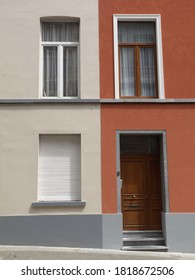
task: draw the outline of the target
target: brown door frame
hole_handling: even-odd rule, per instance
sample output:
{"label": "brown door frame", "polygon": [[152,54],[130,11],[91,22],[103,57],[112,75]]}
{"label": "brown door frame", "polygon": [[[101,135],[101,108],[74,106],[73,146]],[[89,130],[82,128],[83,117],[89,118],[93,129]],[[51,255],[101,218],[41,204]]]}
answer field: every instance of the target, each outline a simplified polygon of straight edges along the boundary
{"label": "brown door frame", "polygon": [[[121,134],[125,135],[131,135],[144,136],[148,135],[153,136],[159,136],[160,138],[160,152],[161,174],[161,186],[162,196],[161,194],[162,200],[162,212],[169,212],[169,202],[168,183],[167,154],[166,133],[166,131],[154,131],[137,131],[129,130],[121,131],[123,130],[120,130],[116,131],[116,152],[117,160],[116,164],[117,184],[117,209],[118,213],[121,213],[121,189],[122,183],[120,175],[120,169],[121,171],[120,164],[120,136]],[[162,228],[164,228],[164,225],[162,220]]]}

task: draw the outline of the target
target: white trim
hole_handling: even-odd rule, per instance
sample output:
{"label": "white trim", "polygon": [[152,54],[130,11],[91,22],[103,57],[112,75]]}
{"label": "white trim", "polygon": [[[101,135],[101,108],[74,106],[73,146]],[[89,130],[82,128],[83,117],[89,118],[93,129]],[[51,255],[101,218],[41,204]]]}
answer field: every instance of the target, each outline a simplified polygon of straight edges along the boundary
{"label": "white trim", "polygon": [[58,79],[58,83],[57,94],[59,98],[62,98],[63,96],[63,63],[64,65],[63,56],[63,47],[64,46],[60,45],[58,47],[58,68],[57,66],[58,71],[57,75]]}
{"label": "white trim", "polygon": [[77,83],[78,89],[78,96],[74,98],[81,98],[81,93],[80,88],[81,90],[80,79],[80,56],[81,58],[80,53],[80,48],[78,44],[77,49],[77,73],[78,85]]}
{"label": "white trim", "polygon": [[114,15],[113,18],[114,41],[114,69],[115,91],[115,99],[119,99],[119,68],[118,50],[118,21],[119,19],[117,15]]}
{"label": "white trim", "polygon": [[57,45],[68,46],[72,47],[75,46],[79,46],[79,43],[77,42],[59,42],[61,41],[57,42],[59,41],[52,42],[54,41],[50,42],[43,41],[41,44],[44,46],[59,46]]}
{"label": "white trim", "polygon": [[120,98],[119,89],[119,71],[118,50],[118,22],[121,21],[154,21],[156,25],[156,41],[157,55],[157,59],[158,91],[158,97],[159,99],[163,99],[165,98],[164,87],[164,79],[163,62],[162,43],[161,22],[161,18],[160,14],[153,15],[149,14],[126,14],[120,15],[114,14],[116,15],[113,15],[114,43],[114,68],[115,90],[115,99],[119,99]]}
{"label": "white trim", "polygon": [[40,43],[39,46],[40,46],[39,51],[39,98],[42,98],[43,94],[43,46],[41,45],[42,39],[42,24],[40,21],[40,27],[39,31],[40,29],[39,36]]}

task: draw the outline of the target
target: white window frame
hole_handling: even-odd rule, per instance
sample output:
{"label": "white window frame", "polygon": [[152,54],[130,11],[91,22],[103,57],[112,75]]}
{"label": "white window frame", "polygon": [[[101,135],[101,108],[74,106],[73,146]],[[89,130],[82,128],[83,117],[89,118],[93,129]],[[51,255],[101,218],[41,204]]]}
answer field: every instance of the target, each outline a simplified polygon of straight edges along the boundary
{"label": "white window frame", "polygon": [[[51,41],[53,42],[48,42],[42,41],[42,23],[44,22],[41,22],[40,29],[41,30],[40,35],[41,48],[40,53],[40,65],[39,69],[40,75],[40,81],[39,85],[40,89],[39,88],[40,95],[39,93],[40,98],[49,99],[53,98],[56,99],[60,98],[67,99],[76,99],[80,98],[80,74],[79,76],[80,70],[80,42],[57,42]],[[77,71],[78,95],[76,96],[63,96],[63,47],[77,47]],[[44,63],[44,59],[43,54],[44,56],[44,52],[43,50],[45,46],[56,46],[57,48],[57,65],[58,63],[57,72],[58,81],[57,86],[57,96],[43,96],[43,81]],[[72,22],[74,21],[69,21],[63,20],[65,21],[61,21],[62,22]],[[57,20],[53,21],[55,22],[60,22]],[[52,21],[43,21],[46,22],[52,22]],[[79,30],[79,35],[80,33],[80,28]]]}
{"label": "white window frame", "polygon": [[161,23],[161,18],[160,14],[156,15],[144,14],[134,15],[136,14],[130,14],[120,15],[116,14],[114,16],[113,14],[113,19],[114,41],[114,69],[115,91],[115,99],[120,99],[120,95],[119,84],[120,80],[119,73],[119,67],[118,46],[118,22],[125,21],[135,21],[133,22],[140,21],[138,22],[143,21],[155,22],[156,30],[156,38],[157,60],[157,67],[158,89],[158,99],[163,99],[165,98],[164,87],[164,78],[163,63],[162,44]]}

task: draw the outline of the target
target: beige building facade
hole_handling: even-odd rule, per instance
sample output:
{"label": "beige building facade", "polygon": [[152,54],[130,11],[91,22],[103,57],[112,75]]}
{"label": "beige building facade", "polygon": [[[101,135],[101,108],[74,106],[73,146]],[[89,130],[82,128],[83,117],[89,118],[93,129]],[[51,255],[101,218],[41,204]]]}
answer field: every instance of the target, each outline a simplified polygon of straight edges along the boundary
{"label": "beige building facade", "polygon": [[[114,215],[102,215],[101,188],[100,104],[99,81],[99,47],[98,0],[62,0],[8,1],[0,0],[1,10],[0,22],[1,28],[0,33],[3,40],[0,46],[0,176],[0,244],[65,246],[72,247],[113,247],[109,240],[109,232],[113,230],[111,225]],[[117,234],[116,238],[120,242],[115,247],[120,247],[122,238]]]}
{"label": "beige building facade", "polygon": [[[1,215],[6,215],[44,213],[93,213],[101,213],[100,157],[100,126],[99,105],[87,104],[66,104],[66,100],[71,101],[71,97],[64,98],[54,97],[56,103],[52,104],[52,98],[42,96],[43,62],[41,39],[41,24],[45,21],[57,22],[76,21],[79,25],[78,78],[79,90],[78,97],[74,101],[86,99],[99,99],[98,24],[98,2],[89,0],[82,1],[85,9],[81,7],[79,0],[69,1],[29,1],[17,1],[1,1],[2,12],[1,21],[1,37],[5,39],[1,45],[0,88],[0,98],[14,102],[9,106],[1,105],[0,117],[1,141],[1,184],[0,211]],[[85,207],[70,207],[53,209],[49,207],[32,207],[31,203],[37,201],[38,183],[39,138],[41,134],[57,135],[68,135],[80,134],[81,138],[81,200],[86,201]],[[42,104],[27,104],[13,103],[19,99],[36,99]],[[63,100],[63,104],[58,103]],[[92,203],[95,198],[96,203]]]}
{"label": "beige building facade", "polygon": [[[1,105],[0,115],[1,137],[1,180],[0,215],[22,215],[42,213],[59,213],[63,214],[74,213],[101,213],[101,193],[100,170],[100,150],[99,105],[46,104],[30,105],[15,105]],[[39,151],[39,135],[75,135],[79,134],[81,137],[81,200],[86,202],[85,207],[59,207],[53,207],[52,205],[47,207],[33,207],[32,203],[38,201],[38,173]]]}

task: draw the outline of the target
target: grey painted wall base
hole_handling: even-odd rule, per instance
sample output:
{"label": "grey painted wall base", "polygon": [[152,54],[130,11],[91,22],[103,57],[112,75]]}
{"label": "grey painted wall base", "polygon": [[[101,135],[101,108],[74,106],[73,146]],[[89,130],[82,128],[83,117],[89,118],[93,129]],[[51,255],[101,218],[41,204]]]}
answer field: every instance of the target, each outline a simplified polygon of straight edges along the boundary
{"label": "grey painted wall base", "polygon": [[122,214],[106,214],[104,215],[98,214],[92,215],[53,215],[21,216],[0,216],[0,245],[20,245],[43,246],[67,247],[88,248],[121,249],[122,245]]}
{"label": "grey painted wall base", "polygon": [[123,246],[123,229],[122,218],[122,214],[118,213],[119,214],[104,214],[102,217],[102,248],[107,249],[121,249]]}
{"label": "grey painted wall base", "polygon": [[195,213],[163,213],[163,217],[165,224],[165,235],[167,246],[169,247],[169,251],[174,252],[180,252],[195,253]]}

